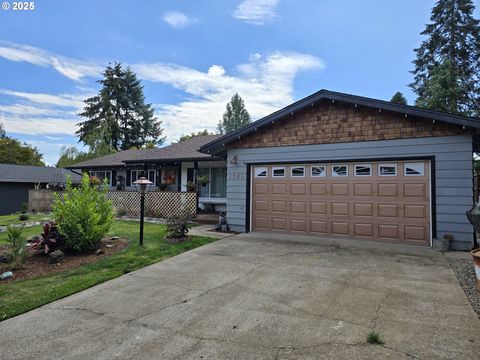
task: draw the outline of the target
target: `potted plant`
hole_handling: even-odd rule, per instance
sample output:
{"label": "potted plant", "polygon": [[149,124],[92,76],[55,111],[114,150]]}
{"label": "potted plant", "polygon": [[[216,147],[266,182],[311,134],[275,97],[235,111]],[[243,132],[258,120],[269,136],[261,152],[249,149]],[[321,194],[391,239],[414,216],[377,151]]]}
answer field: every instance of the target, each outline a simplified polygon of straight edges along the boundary
{"label": "potted plant", "polygon": [[197,183],[201,186],[205,186],[209,183],[209,179],[208,176],[199,176],[197,179]]}
{"label": "potted plant", "polygon": [[196,190],[197,190],[195,185],[194,182],[190,181],[188,181],[186,185],[188,193],[189,192],[196,192]]}

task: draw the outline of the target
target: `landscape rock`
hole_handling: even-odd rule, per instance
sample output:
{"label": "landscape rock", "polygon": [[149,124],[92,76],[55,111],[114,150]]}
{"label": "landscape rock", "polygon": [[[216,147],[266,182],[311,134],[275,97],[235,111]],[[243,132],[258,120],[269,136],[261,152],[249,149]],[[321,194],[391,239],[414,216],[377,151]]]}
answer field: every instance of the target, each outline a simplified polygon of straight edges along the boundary
{"label": "landscape rock", "polygon": [[108,248],[112,248],[116,246],[113,244],[106,244],[105,246]]}
{"label": "landscape rock", "polygon": [[109,239],[112,240],[118,240],[121,239],[117,236],[113,236]]}
{"label": "landscape rock", "polygon": [[9,263],[11,260],[11,256],[6,254],[5,255],[1,254],[0,255],[0,263]]}
{"label": "landscape rock", "polygon": [[103,255],[105,253],[103,249],[99,249],[96,251],[96,255]]}
{"label": "landscape rock", "polygon": [[8,272],[5,272],[0,276],[1,280],[7,280],[13,278],[13,273],[10,271],[6,271]]}
{"label": "landscape rock", "polygon": [[50,264],[54,264],[58,263],[63,260],[63,256],[64,256],[63,252],[61,250],[57,250],[49,254],[49,262]]}

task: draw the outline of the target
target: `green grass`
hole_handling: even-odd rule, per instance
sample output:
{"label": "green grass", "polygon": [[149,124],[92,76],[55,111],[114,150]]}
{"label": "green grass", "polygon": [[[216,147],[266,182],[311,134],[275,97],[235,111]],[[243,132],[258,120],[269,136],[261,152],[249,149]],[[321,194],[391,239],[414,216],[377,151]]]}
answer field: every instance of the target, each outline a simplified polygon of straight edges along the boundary
{"label": "green grass", "polygon": [[63,272],[40,278],[10,282],[5,284],[0,284],[0,321],[25,312],[103,282],[162,260],[216,240],[212,238],[194,236],[187,242],[176,244],[169,244],[164,239],[166,226],[146,223],[145,226],[144,247],[138,246],[138,233],[139,223],[134,221],[120,221],[115,221],[109,234],[113,236],[127,237],[130,241],[130,245],[127,249],[96,262]]}
{"label": "green grass", "polygon": [[[44,221],[51,218],[51,216],[46,214],[41,215],[33,214],[29,214],[29,219],[26,221],[19,221],[19,214],[13,214],[11,215],[6,215],[0,216],[0,226],[6,226],[14,224],[21,224],[27,222],[40,221]],[[29,237],[35,235],[39,235],[42,233],[42,229],[41,225],[30,227],[26,227],[23,233],[25,237]],[[7,232],[0,232],[0,244],[7,243]]]}
{"label": "green grass", "polygon": [[383,340],[380,337],[379,333],[374,330],[371,330],[367,335],[367,343],[371,344],[380,345],[384,344]]}

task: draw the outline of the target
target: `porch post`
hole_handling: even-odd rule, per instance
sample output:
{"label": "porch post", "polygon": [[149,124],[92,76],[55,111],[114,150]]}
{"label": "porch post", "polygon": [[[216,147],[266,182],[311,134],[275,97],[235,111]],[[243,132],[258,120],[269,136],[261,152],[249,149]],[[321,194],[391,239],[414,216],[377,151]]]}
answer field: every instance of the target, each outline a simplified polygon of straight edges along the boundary
{"label": "porch post", "polygon": [[180,162],[178,167],[177,170],[177,178],[178,183],[177,188],[178,192],[181,192],[182,176],[182,163]]}
{"label": "porch post", "polygon": [[196,194],[196,207],[198,213],[199,205],[199,195],[197,179],[198,177],[198,161],[194,161],[194,167],[193,182],[195,186]]}

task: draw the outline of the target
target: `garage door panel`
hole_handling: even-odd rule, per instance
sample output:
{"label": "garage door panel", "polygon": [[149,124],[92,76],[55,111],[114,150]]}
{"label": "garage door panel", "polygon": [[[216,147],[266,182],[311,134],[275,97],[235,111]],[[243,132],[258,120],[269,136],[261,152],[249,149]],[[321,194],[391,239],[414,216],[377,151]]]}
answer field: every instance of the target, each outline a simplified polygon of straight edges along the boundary
{"label": "garage door panel", "polygon": [[[427,245],[430,239],[430,185],[429,181],[430,165],[428,161],[424,161],[422,170],[422,161],[408,162],[409,173],[405,174],[404,162],[400,161],[374,162],[370,161],[371,171],[370,175],[357,174],[355,165],[362,163],[349,162],[334,163],[348,166],[348,176],[332,176],[332,164],[317,164],[325,170],[322,176],[312,176],[309,165],[274,165],[285,169],[285,177],[272,177],[272,165],[262,165],[263,173],[258,173],[259,179],[252,170],[252,207],[251,221],[253,230],[306,234],[349,236],[355,238],[409,243]],[[298,172],[293,176],[292,167],[304,167],[303,178]]]}

